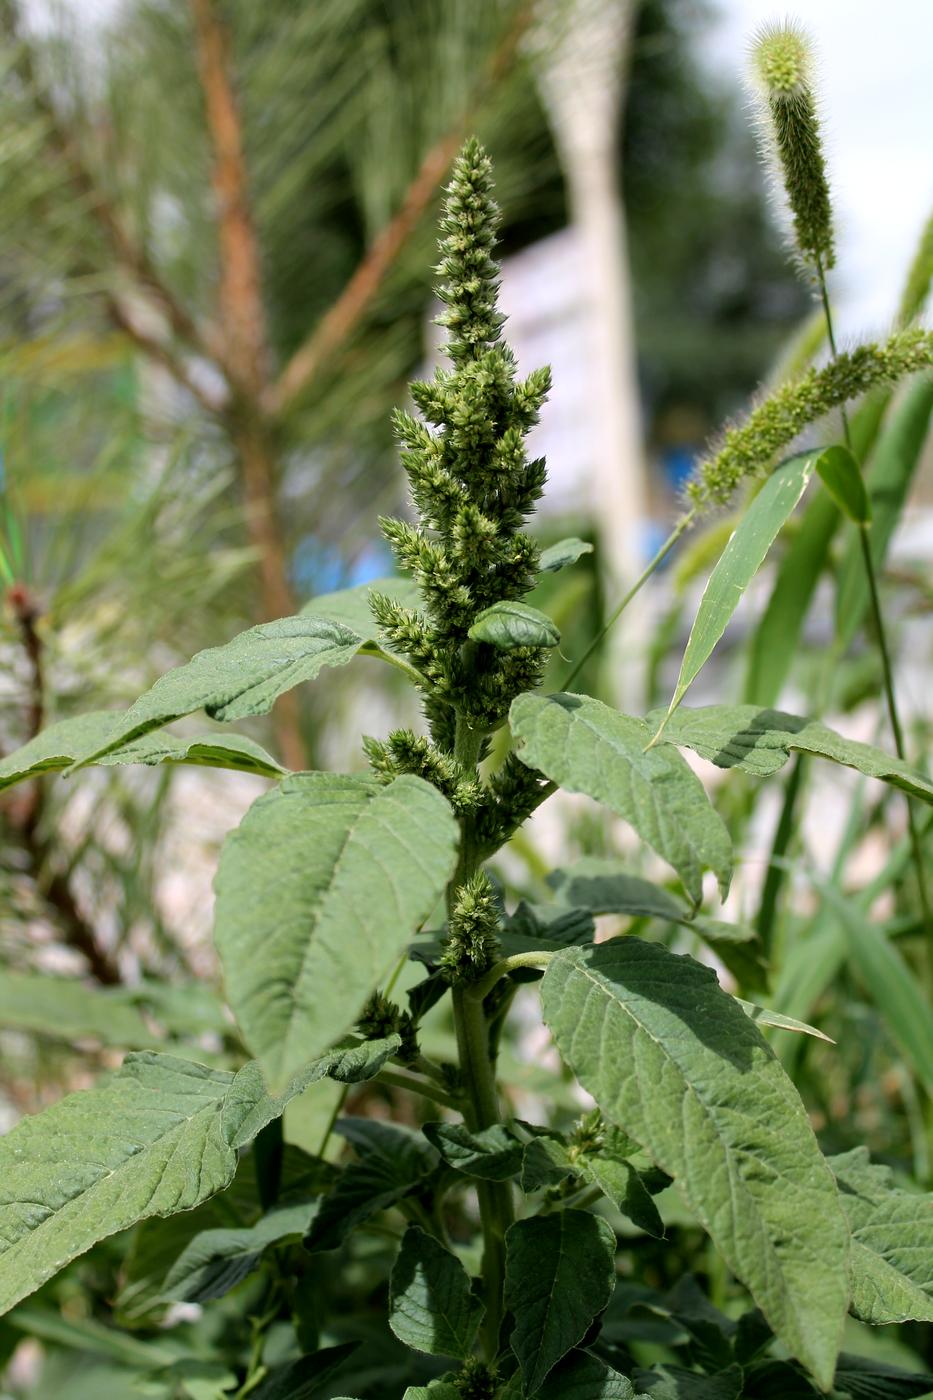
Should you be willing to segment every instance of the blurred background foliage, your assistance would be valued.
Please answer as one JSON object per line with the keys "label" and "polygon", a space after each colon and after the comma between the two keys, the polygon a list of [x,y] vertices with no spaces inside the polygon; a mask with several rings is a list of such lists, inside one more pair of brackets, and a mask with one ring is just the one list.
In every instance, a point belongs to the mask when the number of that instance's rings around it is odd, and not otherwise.
{"label": "blurred background foliage", "polygon": [[[0,0],[0,571],[0,751],[7,753],[52,721],[86,710],[123,707],[169,666],[257,621],[295,611],[311,596],[388,573],[375,517],[400,505],[401,485],[388,417],[431,353],[433,216],[449,162],[466,131],[477,130],[495,160],[506,260],[568,226],[567,183],[539,78],[547,57],[530,0],[128,0],[91,24],[76,4],[49,19]],[[107,1066],[122,1045],[180,1041],[228,1064],[243,1054],[222,1006],[209,944],[210,876],[218,843],[263,785],[256,777],[165,769],[101,771],[80,786],[49,779],[0,804],[0,958],[11,980],[0,1004],[6,1120],[82,1082],[91,1061]],[[737,80],[715,78],[701,46],[715,9],[703,0],[645,0],[633,8],[614,151],[626,227],[639,394],[653,513],[664,523],[675,510],[670,484],[688,454],[770,374],[805,323],[810,305],[773,227]],[[771,1005],[824,1027],[838,1045],[777,1035],[829,1151],[866,1141],[881,1159],[930,1182],[930,1086],[904,1032],[903,982],[877,982],[851,952],[872,920],[909,966],[924,937],[905,855],[902,810],[889,795],[814,779],[798,764],[799,778],[754,784],[734,773],[718,793],[738,844],[749,856],[728,916],[768,927]],[[95,1332],[127,1285],[124,1240],[99,1247],[30,1304],[29,1331],[46,1338],[46,1369],[35,1395],[105,1400],[110,1343]],[[253,729],[290,766],[359,766],[358,730],[382,731],[399,712],[395,689],[364,660],[277,707],[270,726]],[[865,738],[881,726],[875,654],[855,641],[827,673],[824,607],[791,647],[799,708],[852,711]],[[728,521],[686,544],[651,605],[644,706],[659,703],[669,686],[692,595],[721,547]],[[501,873],[511,894],[542,898],[539,848],[638,859],[616,828],[574,804],[517,841]],[[544,582],[538,601],[559,621],[571,657],[598,631],[604,598],[597,557]],[[929,607],[929,583],[910,571],[886,582],[897,616],[909,630]],[[287,1121],[293,1142],[315,1145],[332,1107],[324,1086]],[[686,1223],[677,1246],[723,1305],[730,1287]],[[929,1329],[915,1324],[879,1347],[891,1360],[933,1359]],[[71,1019],[42,1000],[44,982],[68,976],[88,999]],[[806,556],[825,588],[846,541],[831,527]],[[739,645],[715,671],[723,698],[740,699],[748,651]],[[801,789],[828,812],[835,848],[803,821]],[[813,528],[812,510],[787,529],[781,562]],[[211,1325],[239,1339],[235,1292]],[[591,538],[609,527],[579,507],[568,524]],[[516,1045],[510,1069],[535,1094],[534,1068]],[[0,1360],[19,1342],[15,1318],[0,1334]],[[869,445],[898,406],[880,405]],[[544,518],[543,539],[567,533],[562,521]],[[925,732],[916,720],[911,749],[922,754]],[[797,362],[821,350],[813,335]]]}

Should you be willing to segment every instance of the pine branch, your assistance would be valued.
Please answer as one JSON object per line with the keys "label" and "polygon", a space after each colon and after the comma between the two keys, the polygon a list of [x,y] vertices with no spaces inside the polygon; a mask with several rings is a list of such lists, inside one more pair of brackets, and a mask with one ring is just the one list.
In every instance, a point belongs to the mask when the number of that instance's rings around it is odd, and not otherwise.
{"label": "pine branch", "polygon": [[0,21],[18,51],[16,69],[38,113],[47,121],[49,146],[65,167],[72,187],[95,219],[122,270],[128,273],[139,289],[158,307],[176,336],[206,358],[215,358],[215,338],[210,332],[203,332],[157,271],[146,248],[134,240],[107,196],[98,186],[48,91],[42,86],[32,48],[24,30],[16,0],[1,0]]}
{"label": "pine branch", "polygon": [[420,224],[481,105],[513,67],[521,41],[530,26],[534,9],[533,0],[525,0],[492,56],[468,105],[451,129],[427,152],[396,213],[376,239],[340,295],[288,362],[266,399],[266,406],[273,414],[281,414],[307,389],[321,367],[347,339],[360,322],[407,243]]}
{"label": "pine branch", "polygon": [[184,387],[210,415],[217,416],[225,407],[225,398],[212,392],[196,380],[181,357],[175,353],[171,346],[142,328],[135,322],[116,296],[108,294],[105,299],[107,313],[114,326],[130,339],[139,351],[164,367],[180,386]]}

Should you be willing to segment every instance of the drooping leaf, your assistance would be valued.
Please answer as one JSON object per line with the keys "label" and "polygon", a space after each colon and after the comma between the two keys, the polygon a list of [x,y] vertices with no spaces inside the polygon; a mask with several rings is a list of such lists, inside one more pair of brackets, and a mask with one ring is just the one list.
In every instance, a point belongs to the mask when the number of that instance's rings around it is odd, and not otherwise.
{"label": "drooping leaf", "polygon": [[594,914],[623,914],[679,924],[697,935],[714,951],[741,986],[760,990],[767,985],[767,970],[760,939],[752,929],[699,915],[666,890],[629,873],[613,858],[584,857],[568,869],[559,869],[547,878],[559,902],[573,906],[581,906]]}
{"label": "drooping leaf", "polygon": [[359,1158],[343,1169],[333,1189],[321,1204],[306,1241],[310,1250],[328,1250],[337,1248],[348,1233],[358,1224],[392,1205],[418,1186],[437,1167],[438,1155],[422,1135],[401,1126],[375,1120],[340,1119],[335,1127],[356,1149]]}
{"label": "drooping leaf", "polygon": [[[933,782],[902,761],[873,746],[845,738],[821,723],[780,711],[743,705],[681,708],[668,723],[664,733],[669,742],[689,748],[722,768],[738,767],[757,776],[768,776],[778,771],[795,751],[822,757],[888,783],[927,803],[933,803]],[[649,723],[661,713],[657,711],[648,717]]]}
{"label": "drooping leaf", "polygon": [[826,903],[832,910],[845,930],[848,952],[857,973],[883,1016],[888,1031],[929,1091],[933,1092],[933,1036],[930,1032],[930,1006],[909,965],[883,927],[873,924],[856,904],[828,883],[821,882],[819,887]]}
{"label": "drooping leaf", "polygon": [[457,1257],[417,1226],[411,1225],[406,1232],[392,1272],[390,1284],[389,1325],[394,1334],[409,1347],[425,1353],[464,1359],[470,1355],[484,1312],[482,1302],[472,1293],[470,1278]]}
{"label": "drooping leaf", "polygon": [[320,1389],[324,1382],[359,1346],[359,1342],[350,1342],[327,1348],[289,1363],[271,1368],[266,1376],[256,1388],[250,1392],[254,1400],[311,1400],[320,1393]]}
{"label": "drooping leaf", "polygon": [[660,1215],[636,1168],[629,1161],[612,1157],[603,1151],[585,1157],[583,1173],[614,1205],[640,1229],[655,1238],[664,1238],[664,1227]]}
{"label": "drooping leaf", "polygon": [[676,870],[693,904],[702,899],[702,873],[706,868],[715,871],[723,894],[728,889],[732,868],[732,848],[726,827],[711,805],[700,782],[669,743],[645,750],[653,732],[643,720],[617,713],[599,701],[585,696],[561,693],[545,696],[526,694],[518,697],[511,706],[510,725],[519,745],[518,757],[570,792],[581,792],[605,804],[631,824],[641,837]]}
{"label": "drooping leaf", "polygon": [[798,503],[813,473],[815,458],[814,454],[803,454],[789,459],[774,470],[749,506],[732,535],[706,586],[688,641],[668,713],[673,712],[719,642],[744,592],[757,572],[776,537]]}
{"label": "drooping leaf", "polygon": [[615,1236],[605,1220],[585,1211],[567,1209],[550,1215],[530,1217],[511,1226],[506,1235],[505,1303],[516,1319],[510,1341],[521,1368],[525,1391],[533,1395],[557,1363],[581,1342],[595,1319],[608,1305],[614,1282]]}
{"label": "drooping leaf", "polygon": [[573,1350],[554,1367],[544,1384],[535,1394],[535,1400],[635,1400],[635,1394],[631,1382],[601,1359],[589,1352],[581,1350]]}
{"label": "drooping leaf", "polygon": [[560,632],[552,620],[543,613],[527,604],[513,601],[501,601],[480,612],[467,634],[472,640],[486,643],[504,651],[510,651],[520,647],[554,648],[559,644]]}
{"label": "drooping leaf", "polygon": [[505,914],[500,936],[503,952],[508,955],[537,948],[548,949],[592,942],[595,934],[595,925],[592,915],[587,909],[568,908],[558,904],[534,904],[522,899],[512,914]]}
{"label": "drooping leaf", "polygon": [[524,1148],[522,1141],[503,1123],[472,1133],[465,1125],[442,1122],[428,1122],[423,1125],[424,1134],[448,1164],[467,1175],[485,1180],[500,1181],[508,1180],[520,1170]]}
{"label": "drooping leaf", "polygon": [[933,1373],[921,1374],[905,1370],[871,1358],[843,1353],[840,1357],[834,1381],[835,1390],[851,1396],[856,1400],[924,1400],[933,1389]]}
{"label": "drooping leaf", "polygon": [[674,1180],[731,1268],[748,1287],[781,1341],[829,1386],[847,1304],[846,1267],[848,1233],[835,1188],[796,1091],[748,1016],[719,986],[711,970],[658,946],[627,937],[588,949],[567,949],[552,957],[542,984],[543,1013],[562,1055],[609,1120],[622,1126]]}
{"label": "drooping leaf", "polygon": [[872,516],[871,507],[861,471],[852,453],[846,446],[834,445],[821,452],[816,460],[816,470],[827,490],[839,509],[852,521],[861,525],[870,524]]}
{"label": "drooping leaf", "polygon": [[770,1010],[739,998],[734,998],[743,1010],[756,1024],[808,1035],[832,1044],[836,1043],[822,1031],[806,1023],[778,1012]]}
{"label": "drooping leaf", "polygon": [[851,1312],[863,1322],[879,1325],[913,1320],[933,1322],[933,1195],[904,1190],[894,1185],[890,1168],[871,1163],[867,1149],[860,1147],[828,1159],[839,1185],[841,1201],[852,1231],[851,1278]]}
{"label": "drooping leaf", "polygon": [[446,800],[428,783],[406,774],[384,787],[368,778],[318,773],[292,776],[256,802],[224,844],[216,879],[215,940],[224,968],[229,1002],[245,1037],[275,1087],[310,1058],[317,1056],[352,1026],[366,998],[400,955],[441,896],[455,864],[459,830]]}
{"label": "drooping leaf", "polygon": [[260,1065],[251,1061],[239,1071],[228,1093],[224,1109],[225,1129],[234,1147],[241,1147],[252,1141],[271,1122],[279,1118],[290,1101],[314,1083],[326,1077],[345,1083],[358,1083],[374,1077],[389,1058],[396,1053],[401,1043],[400,1036],[394,1035],[345,1049],[334,1050],[303,1067],[293,1076],[279,1096],[267,1092]]}
{"label": "drooping leaf", "polygon": [[235,1075],[169,1056],[143,1052],[129,1055],[113,1078],[92,1090],[75,1093],[41,1113],[23,1120],[0,1142],[0,1311],[6,1311],[96,1242],[147,1217],[191,1209],[233,1179],[237,1156],[224,1130],[223,1109]]}
{"label": "drooping leaf", "polygon": [[0,973],[0,1028],[33,1032],[66,1041],[88,1038],[103,1044],[136,1049],[153,1048],[159,1043],[139,1011],[127,1003],[121,989],[90,987],[78,980],[26,972],[15,972],[2,969]]}
{"label": "drooping leaf", "polygon": [[574,563],[585,554],[593,552],[593,545],[576,537],[567,537],[540,551],[539,568],[541,572],[555,572]]}
{"label": "drooping leaf", "polygon": [[[118,746],[99,761],[105,766],[137,764],[152,765],[168,762],[234,769],[269,777],[279,777],[286,771],[254,741],[239,735],[212,734],[186,740],[172,735],[147,736]],[[49,772],[64,770],[81,755],[94,748],[105,749],[121,724],[122,716],[114,712],[92,712],[50,724],[27,744],[0,761],[0,790]]]}
{"label": "drooping leaf", "polygon": [[249,629],[224,646],[207,649],[195,655],[191,661],[165,674],[128,710],[106,740],[90,743],[75,755],[72,766],[83,766],[101,758],[106,752],[203,708],[214,719],[229,721],[269,712],[278,696],[304,682],[314,679],[323,667],[347,664],[361,647],[360,635],[326,618],[311,614],[278,619]]}
{"label": "drooping leaf", "polygon": [[164,1296],[175,1301],[203,1302],[222,1296],[248,1276],[258,1266],[265,1249],[289,1238],[300,1238],[306,1233],[317,1206],[317,1202],[303,1202],[296,1205],[283,1205],[268,1212],[252,1228],[216,1228],[200,1232],[192,1238],[165,1275]]}
{"label": "drooping leaf", "polygon": [[733,1365],[714,1375],[702,1375],[679,1367],[667,1365],[657,1365],[649,1369],[637,1369],[634,1376],[635,1382],[652,1400],[739,1400],[743,1393],[743,1374],[741,1366]]}

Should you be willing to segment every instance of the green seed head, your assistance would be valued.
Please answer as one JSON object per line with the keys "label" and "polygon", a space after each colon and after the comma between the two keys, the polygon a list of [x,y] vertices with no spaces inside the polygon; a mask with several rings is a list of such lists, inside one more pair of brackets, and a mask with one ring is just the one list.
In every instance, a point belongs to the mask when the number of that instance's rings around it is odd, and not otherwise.
{"label": "green seed head", "polygon": [[762,29],[755,38],[752,49],[753,62],[760,81],[770,97],[785,99],[802,95],[810,86],[811,53],[806,35],[789,21],[779,25],[769,25]]}
{"label": "green seed head", "polygon": [[762,29],[752,45],[752,64],[756,90],[763,99],[764,109],[760,129],[766,158],[778,168],[792,216],[794,243],[804,264],[816,270],[832,267],[835,257],[831,203],[815,97],[811,79],[812,51],[807,34],[791,22]]}

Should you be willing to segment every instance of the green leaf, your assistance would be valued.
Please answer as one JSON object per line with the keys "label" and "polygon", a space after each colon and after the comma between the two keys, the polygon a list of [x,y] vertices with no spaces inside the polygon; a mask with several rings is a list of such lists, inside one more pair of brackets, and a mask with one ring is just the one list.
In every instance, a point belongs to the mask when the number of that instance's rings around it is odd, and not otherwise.
{"label": "green leaf", "polygon": [[438,1156],[421,1134],[400,1126],[375,1120],[341,1119],[335,1127],[357,1150],[360,1158],[343,1169],[332,1191],[323,1201],[306,1240],[306,1245],[311,1251],[336,1249],[355,1226],[399,1201],[419,1186],[437,1166]]}
{"label": "green leaf", "polygon": [[520,647],[553,648],[559,644],[560,632],[552,620],[543,613],[527,604],[511,601],[503,601],[494,604],[478,614],[468,633],[469,639],[486,643],[506,652]]}
{"label": "green leaf", "polygon": [[623,715],[590,697],[560,693],[547,696],[523,694],[512,703],[509,722],[519,745],[517,757],[569,791],[583,793],[603,803],[629,822],[640,836],[676,870],[693,904],[701,902],[703,869],[715,870],[723,894],[728,888],[732,870],[732,846],[727,830],[708,800],[702,784],[671,745],[659,745],[645,751],[652,733],[643,720]]}
{"label": "green leaf", "polygon": [[855,1400],[922,1400],[933,1390],[933,1375],[913,1373],[871,1358],[843,1353],[840,1357],[834,1381],[834,1389],[851,1396]]}
{"label": "green leaf", "polygon": [[449,1165],[469,1176],[485,1180],[504,1181],[516,1175],[521,1167],[524,1145],[505,1124],[497,1124],[474,1133],[463,1124],[454,1124],[443,1122],[428,1122],[423,1125],[424,1134]]}
{"label": "green leaf", "polygon": [[569,1209],[546,1216],[531,1217],[513,1224],[506,1233],[505,1303],[516,1319],[510,1342],[521,1368],[525,1392],[533,1395],[555,1365],[584,1338],[593,1322],[609,1303],[615,1279],[615,1236],[605,1220],[590,1213]]}
{"label": "green leaf", "polygon": [[70,1042],[87,1038],[103,1044],[137,1049],[154,1048],[158,1043],[142,1015],[126,1001],[122,989],[91,987],[77,980],[32,973],[13,972],[3,969],[0,975],[0,1027],[37,1033]]}
{"label": "green leaf", "polygon": [[463,1359],[470,1355],[484,1312],[483,1303],[472,1293],[470,1278],[457,1258],[418,1226],[412,1225],[406,1231],[390,1280],[389,1326],[396,1337],[406,1345],[420,1352]]}
{"label": "green leaf", "polygon": [[314,679],[323,667],[347,664],[361,647],[360,635],[326,618],[311,614],[278,619],[249,629],[224,646],[207,649],[195,655],[190,662],[167,673],[128,710],[106,740],[89,743],[74,756],[73,768],[94,762],[113,749],[202,708],[213,718],[226,722],[268,712],[281,694],[304,682]]}
{"label": "green leaf", "polygon": [[664,1238],[664,1226],[656,1206],[635,1167],[626,1159],[618,1159],[601,1152],[586,1157],[584,1163],[584,1176],[601,1190],[619,1211],[646,1233],[658,1239]]}
{"label": "green leaf", "polygon": [[541,1136],[535,1138],[525,1146],[523,1158],[521,1182],[522,1191],[527,1194],[549,1187],[558,1185],[577,1170],[565,1146],[555,1138]]}
{"label": "green leaf", "polygon": [[767,984],[767,969],[760,940],[754,930],[697,915],[666,890],[620,869],[618,859],[585,856],[570,869],[553,872],[548,878],[558,900],[567,905],[581,906],[594,914],[624,914],[678,924],[696,934],[714,951],[741,986],[763,990]]}
{"label": "green leaf", "polygon": [[190,1210],[232,1180],[238,1158],[224,1127],[223,1110],[236,1076],[169,1056],[145,1052],[128,1055],[119,1072],[99,1087],[71,1095],[40,1114],[24,1119],[0,1142],[0,1312],[6,1311],[96,1242],[150,1216]]}
{"label": "green leaf", "polygon": [[534,1400],[635,1400],[635,1393],[629,1380],[593,1354],[582,1350],[573,1350],[560,1362],[556,1365],[540,1390],[536,1391]]}
{"label": "green leaf", "polygon": [[[894,531],[901,517],[906,499],[922,456],[933,409],[933,377],[925,376],[909,387],[891,422],[884,430],[871,459],[866,476],[874,521],[868,535],[869,550],[876,572],[882,571]],[[861,544],[856,535],[849,539],[838,567],[836,597],[836,624],[837,644],[844,650],[861,627],[869,605],[869,595]]]}
{"label": "green leaf", "polygon": [[[110,751],[100,760],[103,765],[181,763],[234,769],[278,778],[286,771],[255,742],[243,736],[212,734],[190,739],[182,739],[172,735],[148,736]],[[114,712],[93,712],[50,724],[32,740],[0,762],[0,790],[49,772],[65,769],[90,749],[105,749],[120,725],[122,716]]]}
{"label": "green leaf", "polygon": [[816,470],[827,490],[840,510],[852,521],[860,525],[870,524],[872,516],[871,507],[862,474],[852,453],[846,446],[834,445],[820,453],[816,460]]}
{"label": "green leaf", "polygon": [[[749,705],[715,706],[679,710],[668,722],[664,735],[668,742],[689,748],[723,769],[736,767],[759,776],[769,776],[778,771],[795,751],[824,758],[885,782],[927,803],[933,803],[933,782],[902,761],[873,746],[845,738],[820,722],[776,710]],[[656,711],[648,717],[649,725],[661,712]]]}
{"label": "green leaf", "polygon": [[436,1380],[425,1386],[407,1387],[401,1400],[461,1400],[461,1392],[457,1386],[448,1382]]}
{"label": "green leaf", "polygon": [[32,1337],[69,1351],[103,1356],[144,1371],[153,1371],[169,1365],[175,1358],[174,1351],[154,1340],[145,1341],[88,1317],[65,1318],[58,1309],[37,1302],[18,1307],[9,1315],[9,1325]]}
{"label": "green leaf", "polygon": [[544,572],[555,572],[574,563],[585,554],[593,552],[593,545],[576,537],[568,537],[557,542],[541,551],[539,561],[539,571]]}
{"label": "green leaf", "polygon": [[743,1374],[741,1366],[733,1365],[716,1375],[706,1376],[674,1366],[657,1365],[648,1370],[638,1369],[635,1373],[635,1383],[654,1400],[739,1400],[743,1393]]}
{"label": "green leaf", "polygon": [[739,998],[734,998],[748,1017],[758,1025],[770,1027],[808,1035],[832,1044],[836,1044],[831,1038],[818,1029],[804,1022],[775,1011],[764,1008]]}
{"label": "green leaf", "polygon": [[933,1322],[933,1195],[904,1190],[893,1185],[891,1168],[871,1164],[867,1148],[861,1147],[828,1159],[840,1189],[840,1198],[852,1232],[850,1311],[861,1321],[876,1325],[898,1323],[910,1320]]}
{"label": "green leaf", "polygon": [[627,937],[587,949],[569,949],[553,955],[542,983],[544,1017],[566,1062],[609,1120],[624,1128],[674,1180],[730,1267],[747,1286],[779,1338],[829,1387],[848,1300],[846,1277],[848,1231],[834,1185],[796,1091],[748,1016],[719,986],[711,970],[658,946]]}
{"label": "green leaf", "polygon": [[279,1206],[265,1214],[253,1227],[209,1229],[198,1233],[188,1242],[167,1273],[164,1285],[164,1297],[175,1301],[204,1302],[222,1296],[236,1286],[258,1267],[263,1253],[267,1248],[289,1238],[300,1238],[306,1233],[317,1207],[316,1201]]}
{"label": "green leaf", "polygon": [[215,940],[224,969],[229,1002],[246,1039],[275,1087],[311,1057],[318,1055],[352,1026],[367,997],[398,959],[442,894],[456,862],[459,829],[445,799],[428,783],[407,774],[384,786],[369,778],[317,773],[292,776],[256,802],[224,844],[216,879]]}
{"label": "green leaf", "polygon": [[253,1400],[310,1400],[319,1393],[323,1382],[360,1346],[356,1341],[330,1347],[281,1366],[273,1367],[259,1385],[249,1392]]}
{"label": "green leaf", "polygon": [[281,1116],[290,1101],[314,1083],[326,1077],[345,1083],[358,1083],[374,1077],[388,1059],[396,1053],[401,1043],[399,1035],[392,1036],[345,1049],[335,1050],[303,1067],[291,1078],[282,1094],[277,1096],[266,1091],[261,1068],[257,1062],[250,1062],[239,1071],[229,1091],[224,1110],[225,1129],[234,1147],[241,1147],[253,1140],[268,1124]]}
{"label": "green leaf", "polygon": [[872,924],[854,902],[829,884],[821,882],[819,886],[824,899],[845,929],[850,957],[860,978],[883,1017],[888,1031],[928,1090],[933,1093],[933,1037],[930,1033],[930,1010],[928,1001],[913,972],[882,927]]}
{"label": "green leaf", "polygon": [[775,469],[752,501],[731,537],[707,584],[690,634],[668,714],[673,713],[721,638],[744,592],[757,572],[776,537],[798,503],[812,475],[815,460],[813,454],[803,454],[791,458]]}

